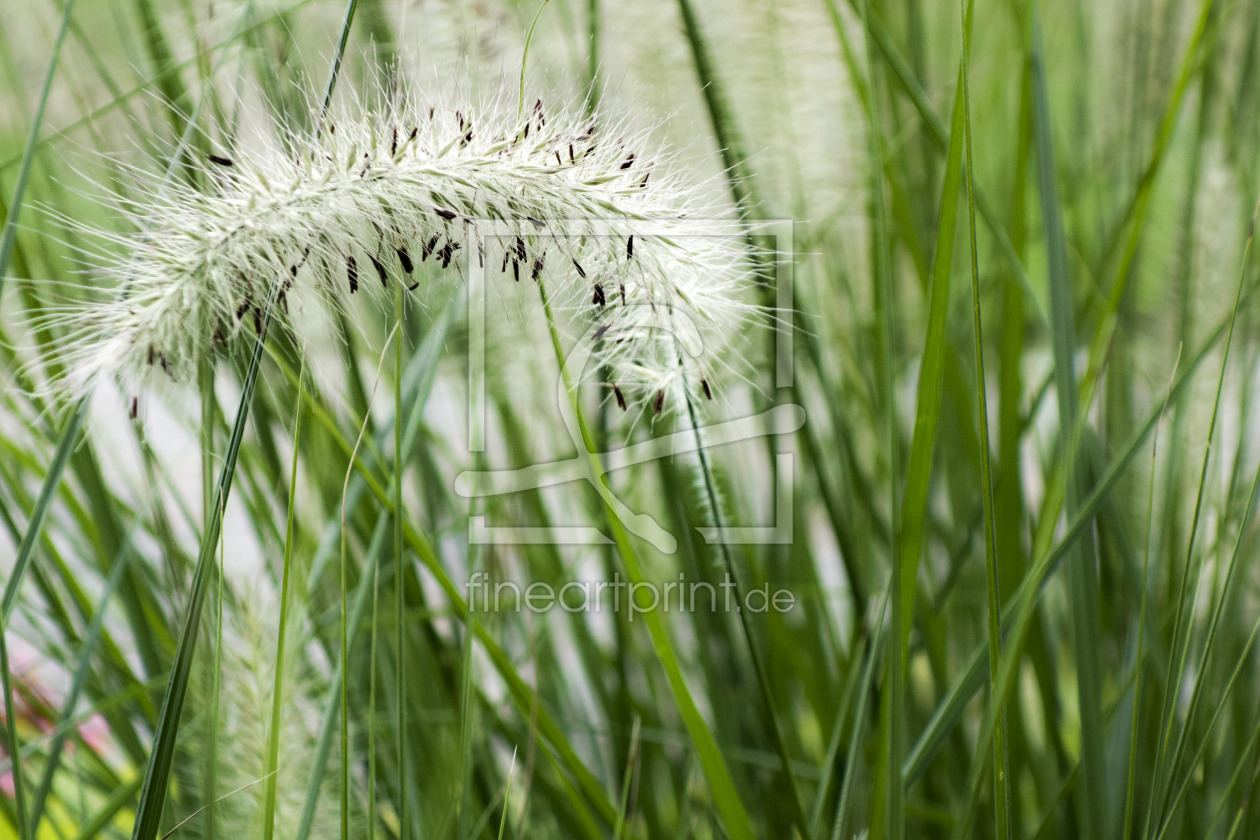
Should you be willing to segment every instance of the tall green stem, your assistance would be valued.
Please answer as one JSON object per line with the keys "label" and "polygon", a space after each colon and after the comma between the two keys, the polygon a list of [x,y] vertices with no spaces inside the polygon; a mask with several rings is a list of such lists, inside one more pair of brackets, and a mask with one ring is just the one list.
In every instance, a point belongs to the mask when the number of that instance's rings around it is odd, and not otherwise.
{"label": "tall green stem", "polygon": [[289,616],[291,559],[294,539],[297,472],[301,423],[301,408],[303,400],[305,360],[299,375],[297,407],[295,415],[293,438],[294,443],[290,479],[284,555],[281,584],[277,647],[266,768],[267,778],[264,795],[263,840],[273,840],[274,832],[277,785],[276,773],[278,768],[282,702],[283,698],[285,648]]}
{"label": "tall green stem", "polygon": [[[790,796],[789,807],[803,838],[810,837],[810,823],[805,813],[780,720],[768,671],[755,639],[748,610],[740,609],[737,613],[753,664],[759,688],[771,722],[771,734]],[[743,586],[728,544],[721,536],[723,522],[710,462],[702,440],[695,405],[684,373],[684,395],[691,427],[696,441],[697,453],[704,482],[706,499],[712,523],[719,533],[718,543],[725,570],[733,583],[735,599],[738,604],[743,604]]]}
{"label": "tall green stem", "polygon": [[4,694],[6,749],[11,758],[16,818],[17,840],[29,840],[30,833],[27,826],[26,801],[20,745],[16,729],[16,720],[11,683],[7,644],[5,637],[7,624],[2,611],[0,611],[0,689]]}
{"label": "tall green stem", "polygon": [[403,338],[402,327],[404,302],[403,285],[400,280],[395,286],[394,315],[396,336],[394,361],[395,365],[394,388],[394,468],[393,472],[394,522],[393,538],[395,567],[395,617],[397,638],[396,643],[395,681],[397,722],[396,729],[399,782],[399,837],[406,840],[411,836],[408,818],[408,795],[406,747],[407,731],[406,707],[407,699],[405,663],[406,634],[404,625],[405,605],[405,573],[403,539],[403,522],[404,512],[402,490],[403,473],[405,469],[403,439],[404,425],[402,421]]}
{"label": "tall green stem", "polygon": [[990,677],[990,702],[997,710],[993,742],[993,756],[995,795],[995,834],[1001,840],[1009,840],[1012,836],[1009,818],[1011,800],[1008,773],[1006,716],[1004,710],[1004,694],[999,683],[1001,652],[1000,621],[1001,617],[993,494],[980,296],[972,150],[972,129],[969,106],[969,61],[970,57],[972,0],[963,3],[963,49],[962,72],[966,167],[968,198],[973,329],[975,350],[977,403],[980,444],[981,489],[984,524]]}

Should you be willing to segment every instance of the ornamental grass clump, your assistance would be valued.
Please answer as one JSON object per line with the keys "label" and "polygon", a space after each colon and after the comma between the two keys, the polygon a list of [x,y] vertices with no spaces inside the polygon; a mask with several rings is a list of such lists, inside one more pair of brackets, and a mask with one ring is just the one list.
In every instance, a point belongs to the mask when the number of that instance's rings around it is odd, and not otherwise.
{"label": "ornamental grass clump", "polygon": [[[756,313],[745,300],[742,242],[722,220],[707,221],[702,193],[670,170],[671,156],[654,147],[646,134],[609,120],[535,102],[530,109],[491,100],[485,107],[429,103],[405,91],[394,108],[379,114],[353,107],[328,113],[315,131],[252,148],[219,151],[192,162],[202,177],[154,189],[152,202],[134,214],[135,233],[111,236],[116,254],[109,271],[119,286],[114,300],[75,312],[69,348],[72,389],[81,392],[103,377],[117,377],[129,388],[157,377],[187,382],[200,363],[234,342],[263,332],[268,306],[276,318],[309,306],[346,307],[353,296],[403,285],[408,293],[424,296],[433,282],[460,282],[474,258],[489,282],[537,282],[552,276],[551,300],[595,326],[598,366],[617,384],[616,395],[637,394],[659,411],[665,386],[680,372],[680,358],[696,368],[693,387],[710,396],[713,372],[723,367],[729,340]],[[686,219],[687,237],[671,237],[669,227]]]}

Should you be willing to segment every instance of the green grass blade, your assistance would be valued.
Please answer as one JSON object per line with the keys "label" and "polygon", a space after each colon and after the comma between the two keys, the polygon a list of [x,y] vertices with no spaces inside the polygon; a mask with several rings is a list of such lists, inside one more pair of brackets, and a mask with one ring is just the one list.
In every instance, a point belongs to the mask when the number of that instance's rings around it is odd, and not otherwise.
{"label": "green grass blade", "polygon": [[[1178,736],[1177,743],[1167,764],[1170,772],[1175,772],[1188,742],[1193,722],[1208,686],[1208,667],[1217,648],[1221,626],[1220,620],[1236,583],[1239,566],[1238,560],[1260,489],[1260,469],[1258,469],[1252,483],[1227,566],[1225,579],[1219,596],[1211,612],[1204,646],[1194,680],[1189,703],[1184,714],[1185,723]],[[1184,685],[1184,675],[1177,684]],[[1189,766],[1194,767],[1198,763],[1197,759]],[[1171,809],[1165,820],[1171,819]]]}
{"label": "green grass blade", "polygon": [[1121,225],[1128,224],[1130,233],[1126,241],[1125,249],[1115,271],[1104,309],[1099,319],[1090,349],[1088,365],[1082,388],[1082,404],[1089,404],[1116,331],[1118,312],[1129,282],[1145,229],[1151,199],[1171,141],[1183,101],[1191,80],[1199,65],[1197,58],[1199,47],[1203,40],[1215,0],[1202,0],[1194,30],[1182,56],[1177,80],[1170,95],[1151,156]]}
{"label": "green grass blade", "polygon": [[641,720],[637,714],[633,720],[630,746],[623,775],[623,781],[617,813],[617,817],[613,832],[613,840],[620,840],[623,828],[626,822],[631,784],[637,763],[640,743]]}
{"label": "green grass blade", "polygon": [[127,560],[131,553],[129,542],[114,564],[89,629],[80,649],[78,665],[65,698],[57,730],[46,754],[43,772],[31,804],[30,823],[33,829],[37,829],[44,811],[45,802],[52,788],[55,774],[60,765],[60,761],[65,742],[71,731],[67,724],[72,720],[93,662],[92,658],[102,633],[106,609],[127,565]]}
{"label": "green grass blade", "polygon": [[[789,809],[803,837],[810,835],[810,822],[806,816],[793,769],[769,674],[752,628],[748,610],[738,610],[738,617],[754,668],[760,694],[770,720],[771,735],[790,798]],[[689,384],[684,370],[680,370],[688,416],[697,447],[696,451],[705,489],[705,498],[711,523],[720,532],[724,526],[717,492],[708,454],[702,440],[700,426]],[[724,541],[718,541],[724,569],[735,586],[732,591],[737,603],[743,603],[745,587],[731,554],[729,545]],[[679,346],[680,359],[683,351]]]}
{"label": "green grass blade", "polygon": [[885,622],[884,617],[890,594],[886,591],[872,625],[875,629],[862,672],[858,696],[858,703],[854,715],[854,724],[845,764],[845,772],[830,840],[842,840],[851,836],[848,829],[856,776],[860,771],[860,752],[863,742],[867,718],[866,707],[872,687],[875,667],[884,650],[883,637]]}
{"label": "green grass blade", "polygon": [[588,41],[587,72],[587,92],[586,96],[588,113],[596,113],[599,108],[601,91],[600,84],[599,64],[601,59],[600,30],[601,21],[600,0],[588,0],[587,8]]}
{"label": "green grass blade", "polygon": [[281,578],[279,618],[270,722],[267,746],[265,770],[267,777],[264,792],[263,819],[263,840],[272,840],[274,833],[276,793],[282,706],[283,702],[286,635],[290,618],[290,577],[295,528],[296,508],[295,504],[298,475],[298,461],[301,426],[302,395],[305,381],[304,368],[299,375],[298,396],[296,402],[293,438],[293,456],[291,465],[282,574]]}
{"label": "green grass blade", "polygon": [[[83,117],[58,130],[54,134],[39,140],[34,146],[35,151],[39,152],[52,143],[64,139],[79,129],[92,124],[139,95],[153,90],[156,86],[156,81],[147,81],[136,85],[108,103],[95,109]],[[291,13],[315,2],[315,0],[300,0],[296,3],[249,26],[243,28],[228,38],[212,46],[210,51],[225,50],[239,36],[246,35],[275,22],[287,14]],[[11,166],[19,164],[22,158],[21,154],[0,161],[0,171],[6,170]],[[182,70],[196,63],[198,59],[193,58],[174,65],[174,69]]]}
{"label": "green grass blade", "polygon": [[948,352],[947,320],[950,294],[950,282],[962,164],[963,114],[960,83],[955,99],[952,127],[942,190],[935,253],[932,266],[927,329],[918,381],[915,418],[903,502],[901,541],[901,657],[905,659],[913,615],[918,570],[923,548],[924,523],[930,487],[937,428],[942,402],[945,360]]}
{"label": "green grass blade", "polygon": [[[996,528],[999,583],[1003,591],[1013,591],[1025,571],[1025,554],[1021,535],[1025,509],[1021,473],[1021,446],[1025,429],[1021,415],[1024,381],[1021,368],[1027,324],[1025,315],[1026,297],[1022,286],[1015,282],[1005,282],[1003,290],[999,355],[999,432],[998,455],[999,473],[996,479]],[[1023,64],[1019,113],[1019,130],[1015,151],[1015,181],[1011,198],[1011,239],[1017,254],[1024,256],[1027,237],[1027,211],[1026,206],[1028,174],[1033,142],[1032,114],[1031,63],[1026,55]],[[1029,413],[1035,415],[1036,397]]]}
{"label": "green grass blade", "polygon": [[[402,422],[394,422],[393,498],[394,502],[393,554],[396,571],[395,578],[395,616],[396,628],[395,699],[397,711],[396,734],[398,784],[401,790],[409,790],[407,743],[407,680],[403,678],[407,651],[407,636],[404,618],[406,606],[406,556],[404,552],[403,527],[405,512],[403,493],[403,479],[407,462],[404,458],[404,431]],[[402,391],[404,374],[403,351],[404,285],[401,278],[395,277],[394,328],[399,333],[394,345],[394,380],[393,384],[394,416],[400,419],[403,415]],[[408,795],[401,795],[399,799],[399,813],[400,835],[404,840],[410,840],[412,833],[408,810]],[[471,671],[471,660],[467,664]]]}
{"label": "green grass blade", "polygon": [[58,487],[67,462],[77,443],[88,408],[86,400],[82,400],[74,406],[62,430],[53,458],[48,467],[34,508],[28,518],[26,530],[19,545],[13,568],[5,585],[3,597],[0,601],[0,615],[7,622],[15,604],[22,581],[29,565],[45,519]]}
{"label": "green grass blade", "polygon": [[850,657],[850,665],[835,718],[827,750],[822,765],[822,771],[810,817],[811,829],[810,837],[821,837],[823,811],[830,793],[844,730],[844,723],[848,719],[849,711],[854,702],[863,669],[857,665],[864,660],[866,647],[863,640],[859,639]]}
{"label": "green grass blade", "polygon": [[33,836],[28,827],[23,764],[20,743],[17,732],[16,714],[13,699],[7,641],[7,622],[0,613],[0,688],[4,693],[5,729],[5,748],[11,759],[11,772],[14,790],[15,812],[14,824],[18,840],[28,840]]}
{"label": "green grass blade", "polygon": [[218,564],[215,570],[216,588],[215,606],[214,655],[212,660],[211,697],[209,713],[209,743],[206,751],[205,802],[203,809],[205,814],[204,829],[207,840],[214,840],[216,835],[218,802],[220,798],[218,792],[219,735],[221,722],[223,630],[225,571],[225,546],[221,527],[218,542],[219,555]]}
{"label": "green grass blade", "polygon": [[1187,593],[1197,587],[1189,583],[1193,566],[1196,582],[1202,565],[1195,563],[1194,548],[1200,524],[1209,463],[1218,424],[1218,417],[1239,309],[1241,305],[1254,239],[1256,221],[1260,213],[1260,200],[1253,213],[1241,265],[1235,299],[1232,306],[1208,430],[1206,447],[1203,455],[1187,545],[1176,594],[1176,607],[1172,627],[1173,633],[1170,649],[1175,665],[1171,663],[1165,679],[1164,700],[1159,718],[1161,722],[1156,751],[1155,775],[1146,824],[1147,829],[1151,829],[1153,816],[1163,804],[1173,769],[1164,762],[1176,716],[1177,687],[1184,676],[1190,644],[1190,635],[1193,613],[1183,621],[1188,605]]}
{"label": "green grass blade", "polygon": [[759,208],[747,167],[742,135],[736,123],[724,85],[716,70],[710,47],[702,29],[692,0],[678,0],[679,8],[695,68],[720,151],[733,199],[741,219],[753,218]]}
{"label": "green grass blade", "polygon": [[[188,124],[189,95],[180,72],[181,66],[175,63],[172,50],[153,0],[135,0],[135,8],[141,24],[145,45],[154,68],[155,85],[166,102],[168,116],[174,137],[182,137]],[[179,165],[178,155],[170,164],[174,167]]]}
{"label": "green grass blade", "polygon": [[1143,663],[1143,647],[1146,624],[1148,581],[1152,544],[1154,540],[1152,529],[1155,496],[1156,466],[1159,438],[1159,425],[1163,420],[1163,413],[1167,411],[1168,399],[1166,395],[1161,412],[1161,417],[1156,426],[1152,443],[1151,473],[1148,497],[1148,511],[1145,531],[1147,542],[1143,565],[1140,594],[1141,604],[1137,632],[1137,641],[1134,659],[1135,676],[1134,681],[1132,722],[1128,760],[1124,825],[1121,837],[1132,837],[1132,832],[1138,737],[1140,717]]}
{"label": "green grass blade", "polygon": [[[1127,470],[1144,442],[1158,422],[1162,409],[1156,409],[1109,465],[1058,540],[1051,546],[1042,547],[1036,554],[1036,560],[1003,609],[1003,633],[1009,638],[1026,623],[1031,614],[1031,607],[1039,597],[1049,576],[1081,535],[1119,479]],[[967,704],[983,683],[987,641],[978,645],[967,658],[967,663],[938,704],[930,720],[908,755],[902,770],[904,782],[909,785],[920,778],[952,729],[960,720]],[[1221,323],[1208,335],[1200,349],[1177,377],[1169,392],[1169,403],[1174,404],[1186,392],[1195,372],[1225,334],[1229,319]]]}
{"label": "green grass blade", "polygon": [[59,58],[75,4],[74,0],[67,0],[44,79],[43,84],[22,156],[12,196],[9,202],[3,231],[0,235],[0,292],[2,292],[16,240],[19,219],[36,147]]}
{"label": "green grass blade", "polygon": [[202,607],[222,524],[222,517],[233,479],[262,358],[264,344],[280,284],[273,281],[264,311],[260,331],[244,381],[236,417],[224,456],[224,461],[216,487],[212,518],[202,535],[201,546],[185,610],[185,618],[154,736],[152,753],[147,766],[133,831],[133,840],[155,840],[158,834],[177,742],[179,721],[187,691]]}
{"label": "green grass blade", "polygon": [[497,836],[498,840],[503,840],[505,830],[507,823],[507,813],[511,788],[511,783],[515,769],[516,757],[516,752],[514,750],[511,764],[504,792],[500,824]]}
{"label": "green grass blade", "polygon": [[[895,79],[906,93],[929,132],[935,146],[939,152],[946,153],[949,143],[946,125],[937,112],[909,64],[901,53],[877,11],[871,8],[863,18],[865,28],[891,70]],[[1026,271],[1006,231],[981,189],[976,190],[976,203],[987,228],[1006,258],[1010,268],[1034,305],[1034,310],[1042,323],[1048,323],[1048,319],[1032,287]],[[858,5],[866,0],[849,0],[850,5],[860,17],[863,12]]]}
{"label": "green grass blade", "polygon": [[[333,93],[337,83],[357,6],[358,0],[348,0],[339,37],[320,110],[320,117],[321,121],[330,106]],[[317,133],[322,130],[322,126],[317,126]]]}
{"label": "green grass blade", "polygon": [[[1074,516],[1085,493],[1084,479],[1068,440],[1077,425],[1077,386],[1074,369],[1075,339],[1072,292],[1065,233],[1059,197],[1039,14],[1035,5],[1032,11],[1032,44],[1033,120],[1043,221],[1046,233],[1051,310],[1051,327],[1056,391],[1058,399],[1061,470],[1066,479],[1066,510],[1069,517]],[[1089,537],[1066,560],[1073,642],[1078,671],[1078,704],[1081,723],[1082,777],[1078,790],[1084,803],[1083,833],[1086,839],[1101,836],[1104,818],[1101,797],[1103,790],[1101,695],[1102,676],[1097,639],[1099,629],[1098,584]]]}
{"label": "green grass blade", "polygon": [[[1231,801],[1230,794],[1240,779],[1245,770],[1252,770],[1252,788],[1256,781],[1256,774],[1260,772],[1260,762],[1247,761],[1260,738],[1260,723],[1258,723],[1250,738],[1238,755],[1234,770],[1222,794],[1221,801],[1216,813],[1204,836],[1209,837],[1216,837],[1216,829],[1227,808]],[[1228,836],[1232,838],[1246,809],[1250,793],[1244,796],[1234,823]]]}
{"label": "green grass blade", "polygon": [[[1223,711],[1227,700],[1240,674],[1247,662],[1248,655],[1253,647],[1260,632],[1260,618],[1254,624],[1246,643],[1228,680],[1222,691],[1221,697],[1204,731],[1203,738],[1179,787],[1175,796],[1163,814],[1159,824],[1160,830],[1154,836],[1156,840],[1163,840],[1184,797],[1187,790],[1195,778],[1194,768],[1200,764],[1203,758],[1203,754],[1211,740],[1211,734]],[[1175,762],[1169,763],[1175,770]]]}
{"label": "green grass blade", "polygon": [[[342,664],[338,658],[335,662],[324,704],[324,712],[318,740],[314,753],[304,806],[295,840],[308,840],[312,829],[323,786],[325,769],[331,753],[335,728],[340,717],[341,702]],[[348,637],[349,645],[354,643],[375,579],[374,571],[387,534],[389,516],[386,510],[379,514],[368,548],[365,553],[359,585],[355,589],[350,609]]]}
{"label": "green grass blade", "polygon": [[983,506],[990,672],[990,704],[996,720],[993,742],[995,829],[996,837],[1011,840],[1013,835],[1010,814],[1012,801],[1008,761],[1005,692],[998,683],[1000,654],[1000,594],[998,590],[998,566],[989,437],[980,294],[980,281],[976,233],[973,149],[970,110],[970,56],[973,1],[969,0],[962,6],[963,46],[962,73],[963,105],[966,141],[968,205],[976,375],[977,411],[980,439],[981,490]]}
{"label": "green grass blade", "polygon": [[881,698],[879,752],[870,834],[877,840],[903,840],[905,833],[904,790],[900,773],[905,741],[905,690],[906,670],[901,653],[906,643],[901,639],[903,629],[900,546],[900,438],[895,377],[896,320],[891,241],[886,210],[882,120],[875,66],[872,61],[868,19],[873,13],[869,0],[863,0],[861,8],[864,36],[864,56],[872,91],[867,137],[869,190],[873,209],[872,250],[873,270],[872,289],[878,381],[876,387],[883,428],[877,433],[887,461],[890,529],[889,552],[889,582],[890,620],[895,638],[894,653],[885,668],[886,687]]}
{"label": "green grass blade", "polygon": [[91,840],[100,836],[126,806],[132,801],[143,782],[143,776],[137,775],[132,779],[114,790],[98,812],[80,826],[73,840]]}

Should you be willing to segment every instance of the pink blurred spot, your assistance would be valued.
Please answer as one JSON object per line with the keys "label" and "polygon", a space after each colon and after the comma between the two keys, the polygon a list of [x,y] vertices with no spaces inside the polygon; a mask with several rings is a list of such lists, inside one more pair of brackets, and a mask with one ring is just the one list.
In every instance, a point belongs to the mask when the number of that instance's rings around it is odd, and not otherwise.
{"label": "pink blurred spot", "polygon": [[110,731],[107,721],[98,713],[93,713],[84,723],[79,726],[79,734],[90,748],[98,754],[103,752],[110,746]]}

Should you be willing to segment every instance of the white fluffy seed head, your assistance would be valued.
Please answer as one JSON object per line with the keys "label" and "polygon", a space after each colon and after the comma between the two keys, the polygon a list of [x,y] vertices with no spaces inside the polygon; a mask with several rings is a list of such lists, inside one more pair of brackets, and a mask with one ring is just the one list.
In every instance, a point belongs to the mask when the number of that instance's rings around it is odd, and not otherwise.
{"label": "white fluffy seed head", "polygon": [[651,402],[686,367],[692,383],[710,383],[729,364],[731,341],[757,312],[749,302],[743,241],[730,223],[713,219],[698,190],[684,186],[669,157],[627,126],[536,103],[521,110],[500,101],[481,106],[431,104],[406,91],[387,114],[352,108],[329,114],[316,132],[193,161],[211,190],[166,183],[134,217],[136,232],[122,239],[122,255],[108,269],[119,289],[114,299],[72,313],[64,387],[82,393],[107,376],[132,389],[155,377],[189,381],[199,362],[238,340],[254,341],[270,297],[273,317],[283,320],[291,307],[318,304],[344,308],[353,294],[379,292],[401,282],[411,294],[424,294],[434,282],[459,282],[475,264],[487,283],[546,282],[554,302],[591,323],[598,363],[625,394]]}

